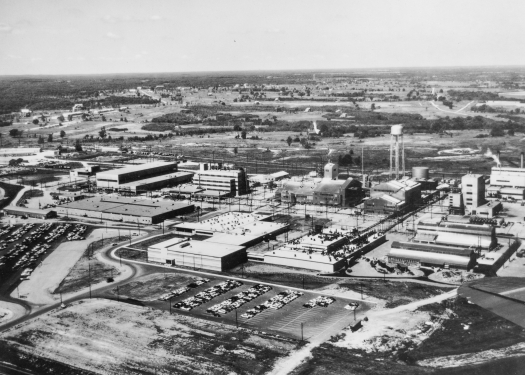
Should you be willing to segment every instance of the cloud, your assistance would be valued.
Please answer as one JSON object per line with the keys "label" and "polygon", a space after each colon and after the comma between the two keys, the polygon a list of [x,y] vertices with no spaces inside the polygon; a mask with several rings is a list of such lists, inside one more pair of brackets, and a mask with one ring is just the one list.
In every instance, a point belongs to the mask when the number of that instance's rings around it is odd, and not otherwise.
{"label": "cloud", "polygon": [[40,57],[33,57],[29,60],[32,62],[36,62],[44,60]]}
{"label": "cloud", "polygon": [[154,21],[158,21],[163,19],[164,18],[158,15],[154,15],[150,17],[150,20]]}
{"label": "cloud", "polygon": [[109,32],[105,35],[109,38],[114,39],[119,39],[122,38],[118,35],[111,32]]}
{"label": "cloud", "polygon": [[4,23],[0,23],[0,33],[10,33],[14,30],[13,29],[10,25]]}
{"label": "cloud", "polygon": [[7,57],[11,59],[19,59],[22,57],[20,56],[11,54],[7,54]]}

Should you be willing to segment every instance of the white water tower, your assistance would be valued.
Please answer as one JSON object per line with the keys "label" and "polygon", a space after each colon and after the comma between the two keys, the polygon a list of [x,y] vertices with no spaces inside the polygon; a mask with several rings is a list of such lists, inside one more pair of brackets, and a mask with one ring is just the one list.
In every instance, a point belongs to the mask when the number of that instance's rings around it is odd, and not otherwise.
{"label": "white water tower", "polygon": [[391,127],[390,159],[390,179],[394,174],[396,179],[399,179],[401,170],[403,178],[405,175],[405,163],[404,150],[403,129],[403,125],[395,125]]}

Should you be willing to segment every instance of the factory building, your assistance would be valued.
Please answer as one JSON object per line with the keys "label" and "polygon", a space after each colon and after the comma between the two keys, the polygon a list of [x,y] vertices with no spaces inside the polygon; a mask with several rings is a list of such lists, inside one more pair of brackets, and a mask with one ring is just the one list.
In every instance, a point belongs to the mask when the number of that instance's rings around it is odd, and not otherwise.
{"label": "factory building", "polygon": [[485,181],[483,175],[479,174],[470,174],[470,173],[463,176],[462,179],[461,191],[463,196],[463,200],[465,205],[466,211],[471,214],[476,214],[477,207],[484,205],[486,201],[485,198]]}
{"label": "factory building", "polygon": [[421,200],[421,185],[414,181],[407,179],[401,181],[393,180],[373,186],[370,190],[370,197],[364,201],[364,212],[370,214],[374,214],[389,215],[403,213],[418,206]]}
{"label": "factory building", "polygon": [[202,163],[199,170],[195,172],[192,183],[206,190],[216,191],[228,194],[231,196],[239,196],[247,194],[249,191],[249,186],[245,172],[242,168],[231,170],[233,169],[219,167],[216,169],[210,169],[208,163]]}
{"label": "factory building", "polygon": [[313,191],[313,203],[319,205],[326,205],[346,207],[360,203],[364,195],[361,186],[361,182],[355,179],[350,178],[346,180],[333,180],[323,179]]}
{"label": "factory building", "polygon": [[444,245],[451,245],[459,247],[476,248],[480,248],[489,250],[495,247],[497,243],[495,230],[493,226],[486,224],[472,224],[454,223],[446,221],[434,222],[426,222],[420,221],[417,225],[417,234],[414,240],[420,242],[432,243]]}
{"label": "factory building", "polygon": [[468,249],[434,244],[430,244],[409,242],[403,242],[393,241],[388,256],[389,263],[399,263],[417,267],[424,266],[429,267],[452,268],[466,269],[471,268],[475,265],[476,254],[472,249]]}
{"label": "factory building", "polygon": [[216,271],[224,271],[247,261],[246,247],[221,243],[212,243],[208,242],[191,240],[188,238],[174,238],[148,247],[148,260],[154,262],[176,266],[183,266],[192,267],[198,269],[204,269]]}
{"label": "factory building", "polygon": [[109,220],[148,225],[149,224],[158,224],[166,220],[190,213],[194,211],[194,205],[175,203],[170,200],[150,200],[133,198],[115,197],[95,197],[71,202],[57,207],[56,209],[59,214],[63,216],[74,216],[89,217],[104,220]]}
{"label": "factory building", "polygon": [[57,212],[52,210],[33,209],[31,208],[15,206],[9,206],[4,208],[4,213],[7,215],[19,216],[29,218],[45,219],[57,217]]}
{"label": "factory building", "polygon": [[[165,187],[172,183],[174,178],[176,180],[178,179],[185,180],[184,177],[179,176],[175,176],[177,171],[177,162],[153,162],[139,165],[135,165],[113,170],[102,172],[96,174],[97,187],[107,189],[120,190],[124,185],[126,189],[127,190],[136,185],[125,185],[143,180],[152,179],[159,176],[159,179],[146,181],[146,185],[149,183],[154,183],[156,188]],[[138,186],[141,184],[135,184]]]}
{"label": "factory building", "polygon": [[508,198],[519,199],[524,199],[525,195],[525,168],[511,168],[493,167],[491,171],[490,180],[490,185],[487,189],[488,196]]}

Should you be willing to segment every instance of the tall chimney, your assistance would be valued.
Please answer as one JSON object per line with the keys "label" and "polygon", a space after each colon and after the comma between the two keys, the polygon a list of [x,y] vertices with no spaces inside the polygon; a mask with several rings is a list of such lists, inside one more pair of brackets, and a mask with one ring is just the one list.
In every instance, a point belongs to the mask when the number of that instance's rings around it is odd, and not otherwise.
{"label": "tall chimney", "polygon": [[524,152],[521,152],[521,166],[519,167],[524,168]]}

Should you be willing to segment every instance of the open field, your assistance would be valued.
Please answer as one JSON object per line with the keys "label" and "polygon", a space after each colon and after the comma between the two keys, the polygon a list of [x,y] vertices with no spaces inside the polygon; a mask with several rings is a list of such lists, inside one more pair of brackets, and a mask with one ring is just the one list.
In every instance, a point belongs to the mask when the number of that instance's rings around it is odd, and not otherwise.
{"label": "open field", "polygon": [[[19,353],[25,353],[56,361],[100,374],[168,374],[172,373],[211,374],[221,374],[234,372],[238,374],[262,374],[269,369],[274,360],[295,348],[295,343],[262,336],[218,323],[177,315],[170,315],[162,311],[141,308],[133,305],[103,300],[88,300],[75,303],[64,310],[55,310],[19,327],[3,333],[1,342]],[[6,354],[2,351],[1,358]]]}

